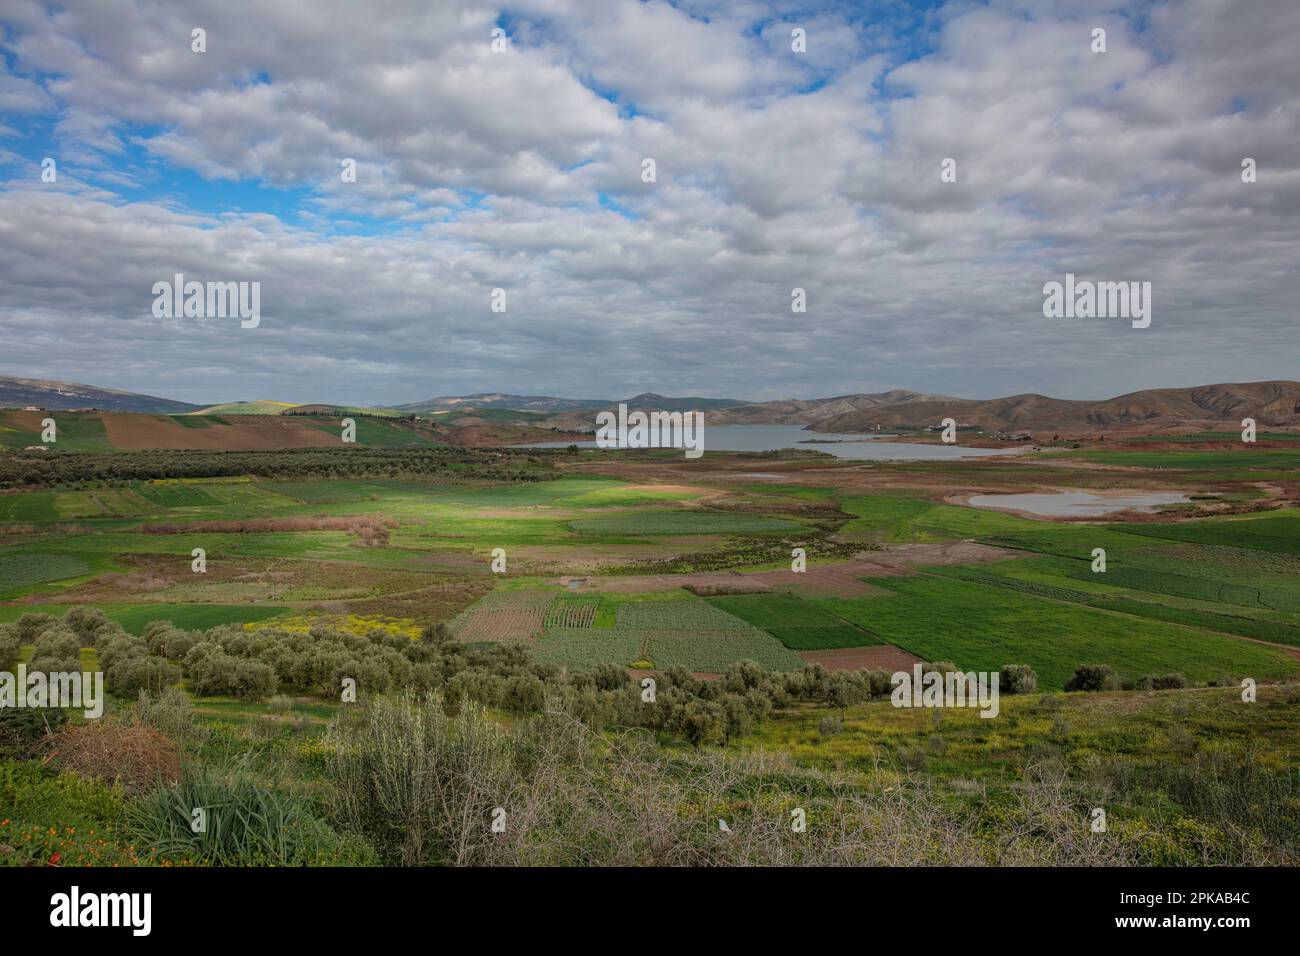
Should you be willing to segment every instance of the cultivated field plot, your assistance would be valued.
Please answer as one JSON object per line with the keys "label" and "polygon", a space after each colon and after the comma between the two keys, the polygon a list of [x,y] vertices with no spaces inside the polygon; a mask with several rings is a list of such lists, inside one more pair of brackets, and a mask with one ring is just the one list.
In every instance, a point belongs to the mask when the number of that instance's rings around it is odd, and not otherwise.
{"label": "cultivated field plot", "polygon": [[1300,647],[1300,570],[1285,573],[1296,560],[1288,555],[1203,546],[1179,546],[1120,552],[1112,558],[1105,573],[1093,573],[1089,561],[1049,558],[1010,562],[986,568],[950,568],[929,570],[965,581],[1223,633]]}
{"label": "cultivated field plot", "polygon": [[877,637],[848,622],[837,617],[829,611],[791,594],[774,593],[720,596],[705,598],[710,604],[772,634],[787,647],[796,650],[813,650],[854,647],[879,644]]}
{"label": "cultivated field plot", "polygon": [[598,595],[559,595],[549,606],[545,620],[545,628],[586,628],[594,626],[601,601]]}
{"label": "cultivated field plot", "polygon": [[1281,650],[1203,631],[1196,631],[1160,622],[1116,615],[1088,607],[965,581],[927,575],[913,578],[882,578],[872,582],[895,593],[893,597],[852,600],[809,599],[875,634],[880,638],[926,660],[950,660],[964,670],[999,670],[1003,665],[1027,663],[1036,668],[1041,688],[1061,688],[1080,664],[1106,663],[1124,678],[1178,672],[1199,683],[1224,677],[1280,677],[1297,671],[1296,661]]}
{"label": "cultivated field plot", "polygon": [[22,593],[32,585],[78,577],[89,573],[91,569],[86,562],[72,555],[25,552],[0,552],[0,598],[15,596]]}
{"label": "cultivated field plot", "polygon": [[451,625],[454,638],[461,643],[531,643],[541,635],[545,625],[547,610],[556,596],[555,592],[536,589],[493,590],[456,618]]}
{"label": "cultivated field plot", "polygon": [[1249,517],[1168,524],[1147,524],[1131,526],[1124,529],[1138,535],[1211,545],[1220,545],[1296,555],[1300,555],[1300,508],[1270,513],[1267,517]]}
{"label": "cultivated field plot", "polygon": [[618,605],[613,627],[547,628],[533,650],[540,659],[577,669],[607,663],[622,666],[682,667],[695,672],[719,673],[737,661],[752,660],[773,671],[796,670],[803,666],[799,658],[768,633],[698,598],[678,596],[655,600],[628,600]]}

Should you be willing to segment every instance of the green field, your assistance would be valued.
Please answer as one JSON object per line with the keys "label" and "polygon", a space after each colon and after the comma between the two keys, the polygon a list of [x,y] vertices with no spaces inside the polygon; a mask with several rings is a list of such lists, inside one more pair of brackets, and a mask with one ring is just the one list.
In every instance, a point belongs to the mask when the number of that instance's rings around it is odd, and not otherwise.
{"label": "green field", "polygon": [[569,523],[575,530],[587,534],[610,535],[695,535],[787,532],[800,530],[801,525],[793,521],[756,516],[702,511],[660,512],[656,511],[576,520]]}
{"label": "green field", "polygon": [[609,627],[547,627],[534,648],[540,660],[573,668],[589,667],[601,664],[651,666],[661,669],[683,667],[690,671],[721,672],[737,661],[752,660],[773,671],[797,670],[803,663],[770,634],[698,598],[678,594],[670,597],[648,596],[643,599],[617,602],[614,622]]}
{"label": "green field", "polygon": [[925,660],[949,660],[966,670],[996,671],[1006,664],[1029,663],[1037,670],[1041,686],[1060,688],[1080,664],[1107,663],[1125,678],[1179,671],[1189,679],[1202,682],[1227,676],[1279,677],[1296,671],[1295,662],[1277,650],[1202,631],[1186,629],[1151,620],[1139,620],[1029,594],[985,587],[977,583],[928,576],[912,578],[882,578],[871,582],[892,593],[891,597],[853,600],[817,598],[812,602]]}
{"label": "green field", "polygon": [[777,637],[786,647],[796,650],[816,650],[862,646],[881,643],[879,638],[837,616],[824,607],[789,593],[720,596],[708,598],[709,603]]}

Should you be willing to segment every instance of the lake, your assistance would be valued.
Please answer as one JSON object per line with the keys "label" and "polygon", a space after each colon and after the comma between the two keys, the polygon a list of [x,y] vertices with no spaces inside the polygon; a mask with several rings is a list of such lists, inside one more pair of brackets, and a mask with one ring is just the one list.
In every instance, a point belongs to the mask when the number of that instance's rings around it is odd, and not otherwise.
{"label": "lake", "polygon": [[[807,431],[798,426],[772,425],[706,425],[703,431],[703,448],[707,451],[755,452],[784,449],[809,449],[823,452],[839,458],[861,460],[943,460],[1019,453],[1021,448],[992,449],[988,448],[965,448],[960,445],[918,444],[887,441],[892,435],[870,434],[826,434]],[[581,448],[597,448],[593,440],[584,442],[556,442],[527,445],[521,447],[564,448],[576,443]],[[813,439],[828,443],[805,443]]]}

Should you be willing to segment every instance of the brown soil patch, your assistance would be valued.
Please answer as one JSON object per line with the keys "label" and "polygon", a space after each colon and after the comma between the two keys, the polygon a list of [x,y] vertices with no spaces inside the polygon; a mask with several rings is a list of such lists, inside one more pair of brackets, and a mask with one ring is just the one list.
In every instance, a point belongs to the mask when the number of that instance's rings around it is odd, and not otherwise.
{"label": "brown soil patch", "polygon": [[169,450],[272,450],[303,447],[325,447],[340,444],[338,435],[317,429],[287,417],[266,415],[221,416],[227,424],[212,424],[206,428],[191,428],[179,424],[169,417],[129,413],[116,413],[101,416],[109,442],[115,447],[124,450],[162,449]]}
{"label": "brown soil patch", "polygon": [[798,652],[798,657],[811,664],[819,664],[829,671],[849,671],[863,669],[878,669],[894,672],[902,670],[909,671],[920,659],[892,645],[878,645],[864,647]]}
{"label": "brown soil patch", "polygon": [[488,595],[455,620],[452,625],[455,640],[462,643],[531,643],[541,636],[546,612],[555,595],[549,592],[526,590],[497,592]]}
{"label": "brown soil patch", "polygon": [[879,551],[870,552],[864,562],[886,569],[883,574],[911,574],[919,565],[941,565],[987,563],[1025,556],[1025,552],[1016,551],[987,545],[972,541],[952,541],[950,542],[903,544],[889,546]]}

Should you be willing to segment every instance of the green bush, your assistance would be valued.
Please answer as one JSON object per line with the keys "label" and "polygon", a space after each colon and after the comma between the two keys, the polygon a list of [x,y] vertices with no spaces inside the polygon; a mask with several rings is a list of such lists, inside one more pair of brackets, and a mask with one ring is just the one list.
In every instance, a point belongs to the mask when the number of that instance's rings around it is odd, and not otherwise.
{"label": "green bush", "polygon": [[1108,665],[1095,664],[1079,666],[1064,687],[1065,691],[1096,691],[1117,690],[1121,688],[1121,680]]}
{"label": "green bush", "polygon": [[144,690],[159,694],[166,688],[180,681],[180,667],[160,658],[134,657],[117,662],[106,672],[105,677],[108,690],[116,696],[129,698],[136,697]]}
{"label": "green bush", "polygon": [[1037,675],[1030,665],[1005,665],[1000,669],[999,684],[1000,692],[1010,694],[1023,694],[1034,693],[1037,689]]}

